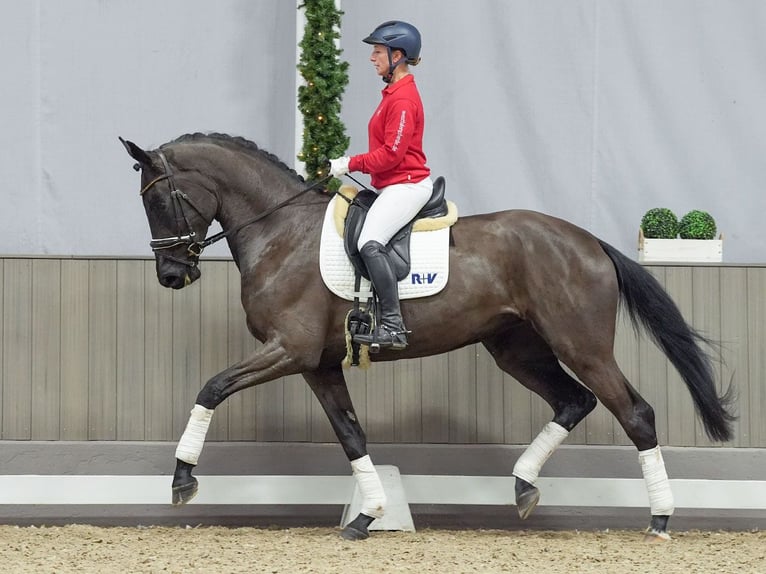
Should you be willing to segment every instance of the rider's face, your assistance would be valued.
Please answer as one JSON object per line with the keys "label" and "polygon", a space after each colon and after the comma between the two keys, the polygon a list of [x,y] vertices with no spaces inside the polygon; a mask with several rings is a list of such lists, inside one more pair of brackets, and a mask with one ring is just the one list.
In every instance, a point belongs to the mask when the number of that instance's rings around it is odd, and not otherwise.
{"label": "rider's face", "polygon": [[[389,70],[389,64],[387,48],[384,45],[374,44],[370,59],[378,75],[381,76],[388,74]],[[396,64],[403,56],[402,52],[398,50],[392,50],[392,55],[393,63]]]}

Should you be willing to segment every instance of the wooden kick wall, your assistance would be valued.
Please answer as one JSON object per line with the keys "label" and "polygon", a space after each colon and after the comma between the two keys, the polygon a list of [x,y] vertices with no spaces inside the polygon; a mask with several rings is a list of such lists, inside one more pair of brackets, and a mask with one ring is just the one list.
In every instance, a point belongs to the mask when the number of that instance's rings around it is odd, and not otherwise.
{"label": "wooden kick wall", "polygon": [[[229,260],[203,260],[203,279],[180,292],[161,288],[156,279],[153,259],[125,259],[42,257],[0,257],[0,406],[0,438],[6,440],[90,440],[175,441],[180,436],[195,398],[206,379],[255,349],[255,343],[247,332],[239,300],[239,274]],[[551,417],[548,406],[498,369],[482,346],[471,346],[442,356],[374,365],[370,371],[350,370],[347,374],[355,406],[371,442],[400,443],[528,443]],[[766,266],[656,266],[647,267],[670,292],[685,316],[697,329],[721,343],[724,363],[717,367],[719,379],[727,384],[733,375],[738,391],[736,438],[729,446],[766,448]],[[335,442],[335,438],[320,407],[299,375],[282,379],[236,394],[216,410],[207,440]],[[673,367],[647,338],[636,339],[629,325],[620,322],[615,352],[626,376],[654,408],[662,445],[705,446],[710,445],[694,413],[690,396]],[[568,444],[630,445],[611,415],[600,405],[570,437]]]}

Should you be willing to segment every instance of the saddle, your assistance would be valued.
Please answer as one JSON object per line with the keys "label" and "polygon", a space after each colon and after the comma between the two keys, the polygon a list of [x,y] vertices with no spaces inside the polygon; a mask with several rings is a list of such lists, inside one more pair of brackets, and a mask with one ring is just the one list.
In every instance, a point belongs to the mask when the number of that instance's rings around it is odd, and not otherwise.
{"label": "saddle", "polygon": [[[345,326],[347,355],[343,365],[369,367],[369,350],[352,340],[355,334],[369,334],[379,319],[379,310],[376,302],[377,296],[374,292],[363,307],[358,295],[361,278],[369,279],[369,275],[358,249],[358,240],[368,211],[379,195],[365,188],[351,199],[341,194],[348,203],[348,207],[343,220],[343,241],[344,249],[354,269],[355,275],[355,294],[353,306],[346,317]],[[449,205],[445,198],[445,179],[439,176],[434,182],[432,196],[413,219],[393,236],[386,247],[398,282],[408,276],[411,264],[410,253],[411,234],[416,226],[425,230],[451,226],[456,218],[456,213],[450,213]],[[340,227],[338,217],[335,224]],[[429,225],[428,221],[437,222]],[[452,218],[444,217],[451,214]]]}
{"label": "saddle", "polygon": [[[428,201],[413,219],[393,236],[386,247],[398,281],[409,275],[410,267],[410,244],[411,234],[416,221],[423,219],[435,218],[447,215],[449,210],[445,195],[445,178],[441,176],[435,179],[431,197]],[[369,279],[368,272],[357,247],[358,241],[367,213],[379,195],[370,190],[364,188],[350,201],[344,225],[344,248],[356,272],[364,278]]]}

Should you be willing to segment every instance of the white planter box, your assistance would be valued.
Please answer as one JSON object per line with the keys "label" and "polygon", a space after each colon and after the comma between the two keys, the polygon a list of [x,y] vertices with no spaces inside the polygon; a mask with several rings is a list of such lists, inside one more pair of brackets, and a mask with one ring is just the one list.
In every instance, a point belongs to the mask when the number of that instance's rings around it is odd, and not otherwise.
{"label": "white planter box", "polygon": [[648,239],[643,236],[642,230],[639,230],[638,257],[639,262],[722,262],[723,239],[722,234],[719,239],[709,240],[683,239]]}

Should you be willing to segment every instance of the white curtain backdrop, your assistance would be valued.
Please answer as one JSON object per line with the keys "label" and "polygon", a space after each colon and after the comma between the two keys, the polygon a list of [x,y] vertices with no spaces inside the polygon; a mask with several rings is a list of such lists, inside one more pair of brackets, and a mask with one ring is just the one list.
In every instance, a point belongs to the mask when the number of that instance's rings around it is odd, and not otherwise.
{"label": "white curtain backdrop", "polygon": [[[384,87],[368,63],[369,47],[360,40],[385,19],[405,19],[419,27],[423,36],[422,64],[413,69],[426,107],[426,150],[433,173],[447,177],[447,193],[464,215],[513,208],[535,209],[572,221],[635,257],[638,223],[651,207],[671,207],[679,217],[694,208],[711,212],[724,236],[724,261],[753,264],[766,261],[762,219],[766,210],[766,113],[766,69],[762,61],[766,48],[766,4],[760,0],[722,2],[715,0],[475,0],[390,0],[384,3],[345,0],[342,45],[351,65],[343,112],[354,154],[366,149],[366,123]],[[148,227],[137,195],[138,177],[116,137],[122,136],[150,149],[189,131],[217,131],[248,137],[289,163],[294,163],[296,4],[282,0],[165,0],[159,3],[148,0],[0,0],[0,39],[3,88],[0,92],[0,187],[7,206],[0,213],[0,254],[148,255]],[[226,254],[226,246],[215,246],[210,255]]]}

